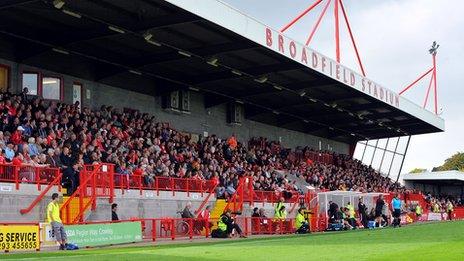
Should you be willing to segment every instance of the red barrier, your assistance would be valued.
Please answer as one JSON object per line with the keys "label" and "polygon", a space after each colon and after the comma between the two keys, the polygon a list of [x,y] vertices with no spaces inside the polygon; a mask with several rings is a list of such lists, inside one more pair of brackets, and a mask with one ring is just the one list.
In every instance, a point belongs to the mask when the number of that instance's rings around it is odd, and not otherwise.
{"label": "red barrier", "polygon": [[[128,220],[114,221],[115,222],[132,222],[141,221],[142,235],[143,239],[154,241],[162,239],[174,240],[177,239],[185,239],[208,238],[211,234],[211,227],[217,224],[218,219],[211,219],[195,218],[189,219],[165,217],[166,218],[154,218],[148,219],[136,218],[132,218]],[[235,222],[241,227],[242,231],[245,235],[260,235],[283,234],[290,234],[295,232],[294,223],[294,219],[276,220],[269,218],[235,217]],[[101,222],[81,222],[78,224],[90,224],[113,223],[112,221],[105,221]]]}
{"label": "red barrier", "polygon": [[114,187],[121,190],[121,193],[125,194],[125,190],[132,189],[139,190],[141,195],[143,190],[155,190],[158,196],[160,191],[171,191],[174,197],[176,192],[187,192],[187,197],[191,193],[201,193],[203,197],[203,193],[209,193],[217,184],[217,180],[203,180],[197,179],[162,177],[146,178],[142,176],[136,175],[114,174]]}
{"label": "red barrier", "polygon": [[15,183],[15,188],[18,189],[21,183],[30,184],[36,184],[39,191],[40,191],[42,185],[46,185],[53,181],[60,172],[59,168],[52,168],[39,166],[35,166],[24,164],[20,166],[15,166],[11,164],[0,164],[0,182],[4,182]]}

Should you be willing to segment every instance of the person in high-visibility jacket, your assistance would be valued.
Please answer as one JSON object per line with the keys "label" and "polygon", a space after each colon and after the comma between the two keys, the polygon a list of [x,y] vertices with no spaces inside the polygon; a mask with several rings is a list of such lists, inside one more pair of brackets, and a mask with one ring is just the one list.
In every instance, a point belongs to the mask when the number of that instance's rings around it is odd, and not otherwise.
{"label": "person in high-visibility jacket", "polygon": [[238,233],[240,237],[245,238],[246,238],[238,224],[237,225],[231,216],[231,212],[230,210],[226,210],[221,216],[218,222],[218,231],[214,234],[218,234],[217,235],[212,237],[228,237],[230,238],[232,233],[234,229]]}
{"label": "person in high-visibility jacket", "polygon": [[415,211],[417,218],[420,218],[423,212],[421,207],[420,204],[417,204],[415,210]]}
{"label": "person in high-visibility jacket", "polygon": [[286,200],[282,197],[278,200],[280,201],[276,203],[274,210],[274,216],[280,215],[279,214],[280,210],[282,207],[283,205],[284,207],[284,200]]}
{"label": "person in high-visibility jacket", "polygon": [[305,218],[304,215],[305,208],[300,208],[295,218],[295,223],[296,233],[299,234],[304,234],[309,232],[309,224]]}
{"label": "person in high-visibility jacket", "polygon": [[285,209],[285,207],[286,206],[282,205],[279,210],[275,213],[274,220],[274,221],[285,220],[287,215],[287,213]]}
{"label": "person in high-visibility jacket", "polygon": [[440,208],[438,202],[435,201],[433,204],[433,212],[435,213],[439,213],[440,212]]}
{"label": "person in high-visibility jacket", "polygon": [[356,227],[355,212],[354,206],[349,202],[348,202],[346,207],[348,210],[348,215],[347,220],[352,227]]}
{"label": "person in high-visibility jacket", "polygon": [[454,209],[452,202],[449,200],[448,199],[446,207],[448,216],[448,220],[452,220],[452,216]]}

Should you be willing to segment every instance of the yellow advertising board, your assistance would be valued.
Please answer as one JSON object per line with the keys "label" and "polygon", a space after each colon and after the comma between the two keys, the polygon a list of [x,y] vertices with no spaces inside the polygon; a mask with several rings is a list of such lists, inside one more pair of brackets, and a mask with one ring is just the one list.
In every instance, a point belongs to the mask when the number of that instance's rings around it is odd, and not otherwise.
{"label": "yellow advertising board", "polygon": [[7,226],[0,226],[0,251],[5,251],[28,250],[40,250],[40,245],[39,226],[35,225],[9,225]]}

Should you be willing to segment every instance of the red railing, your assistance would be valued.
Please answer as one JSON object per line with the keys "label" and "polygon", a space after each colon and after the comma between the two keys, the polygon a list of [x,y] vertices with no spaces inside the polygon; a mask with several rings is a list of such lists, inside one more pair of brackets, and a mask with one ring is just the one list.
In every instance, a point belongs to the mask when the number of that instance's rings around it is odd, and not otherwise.
{"label": "red railing", "polygon": [[262,203],[264,206],[264,203],[274,203],[278,202],[283,196],[285,203],[298,203],[299,201],[300,195],[298,192],[294,191],[288,192],[292,193],[291,197],[289,199],[287,194],[287,198],[284,196],[286,196],[284,192],[272,191],[254,191],[254,195],[253,200],[254,203]]}
{"label": "red railing", "polygon": [[[146,219],[134,218],[127,220],[115,221],[118,222],[141,222],[142,234],[142,239],[154,241],[164,239],[174,240],[177,239],[187,239],[206,238],[211,236],[211,227],[217,223],[219,219],[189,218],[168,218],[156,218]],[[294,219],[291,218],[282,220],[281,219],[277,220],[269,218],[239,217],[235,217],[235,222],[241,227],[242,231],[245,235],[254,235],[289,234],[295,232],[294,223]],[[114,223],[110,221],[105,221],[101,222],[81,222],[78,224],[91,224]]]}
{"label": "red railing", "polygon": [[292,161],[300,161],[298,162],[310,160],[314,162],[319,162],[327,164],[332,164],[334,163],[333,159],[333,155],[332,155],[328,153],[312,151],[306,151],[304,154],[302,151],[292,152],[289,155],[289,159]]}
{"label": "red railing", "polygon": [[230,210],[234,212],[237,212],[242,211],[243,205],[246,200],[245,198],[247,198],[250,203],[253,201],[253,187],[251,186],[250,177],[243,177],[239,179],[238,187],[237,185],[236,191],[228,201],[227,205],[225,206],[225,210]]}
{"label": "red railing", "polygon": [[36,184],[39,191],[41,190],[41,185],[48,184],[55,179],[56,176],[60,173],[60,169],[56,168],[43,167],[39,166],[34,166],[25,164],[17,166],[10,164],[0,164],[0,182],[4,182],[15,183],[15,188],[18,190],[21,183],[30,184]]}
{"label": "red railing", "polygon": [[[61,217],[65,224],[73,224],[79,221],[83,223],[85,211],[86,211],[92,206],[92,210],[96,210],[96,197],[108,197],[111,204],[114,196],[114,185],[113,178],[114,164],[98,164],[96,165],[86,165],[80,173],[80,185],[76,190],[64,203],[60,208],[61,214],[66,213],[65,218]],[[70,204],[74,198],[78,198],[78,209],[79,211],[73,219],[71,216]],[[85,199],[88,199],[87,203],[84,204]]]}
{"label": "red railing", "polygon": [[143,176],[137,175],[114,174],[114,186],[116,189],[120,189],[123,194],[129,189],[134,189],[139,190],[141,196],[144,190],[155,190],[158,197],[161,190],[162,191],[171,191],[174,197],[176,192],[187,192],[187,196],[190,196],[190,193],[201,193],[201,197],[204,193],[208,193],[214,189],[217,185],[217,180],[206,180],[182,178],[162,177],[147,178]]}
{"label": "red railing", "polygon": [[41,193],[28,207],[20,210],[20,213],[24,215],[25,214],[29,213],[43,198],[53,186],[58,186],[58,191],[61,192],[61,179],[62,175],[63,174],[59,173],[58,174],[55,178]]}

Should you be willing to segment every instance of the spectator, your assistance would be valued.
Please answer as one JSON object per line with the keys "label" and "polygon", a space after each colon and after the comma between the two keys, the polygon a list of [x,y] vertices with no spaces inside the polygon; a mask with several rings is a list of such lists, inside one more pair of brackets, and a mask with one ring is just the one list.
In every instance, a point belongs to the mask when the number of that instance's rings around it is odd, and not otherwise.
{"label": "spectator", "polygon": [[449,200],[448,199],[446,206],[447,213],[448,217],[448,220],[452,220],[453,213],[454,209],[454,207],[451,201]]}
{"label": "spectator", "polygon": [[351,205],[351,202],[348,202],[346,207],[345,207],[347,211],[347,218],[346,218],[351,227],[356,228],[355,210],[353,205]]}
{"label": "spectator", "polygon": [[110,220],[115,221],[119,221],[119,218],[117,212],[118,205],[115,203],[114,203],[111,205],[112,219]]}
{"label": "spectator", "polygon": [[40,155],[39,154],[40,152],[36,144],[35,143],[35,138],[31,137],[28,140],[29,155],[32,156]]}
{"label": "spectator", "polygon": [[3,149],[0,149],[0,164],[2,164],[2,165],[7,163],[6,160],[5,156],[4,155],[5,153]]}
{"label": "spectator", "polygon": [[251,217],[256,218],[256,217],[260,217],[259,212],[258,213],[259,208],[257,207],[256,206],[253,210],[253,212],[251,216]]}
{"label": "spectator", "polygon": [[65,187],[67,191],[67,195],[72,195],[75,191],[79,185],[79,165],[78,163],[74,163],[69,167],[64,170],[63,173],[62,181],[63,187]]}
{"label": "spectator", "polygon": [[7,145],[7,147],[5,149],[5,156],[6,160],[11,162],[13,159],[15,155],[14,144],[12,142],[8,142]]}
{"label": "spectator", "polygon": [[184,208],[181,215],[182,218],[195,218],[194,214],[191,211],[192,203],[190,202],[188,202]]}

